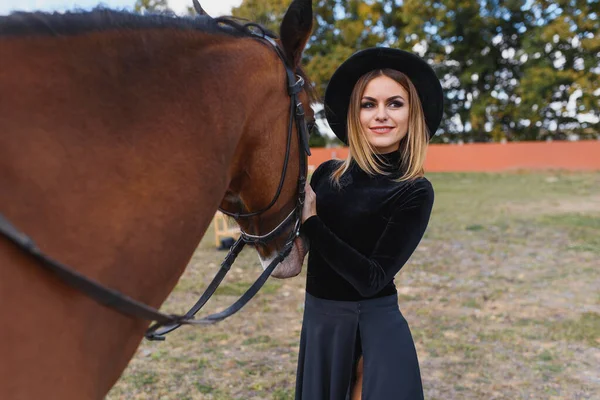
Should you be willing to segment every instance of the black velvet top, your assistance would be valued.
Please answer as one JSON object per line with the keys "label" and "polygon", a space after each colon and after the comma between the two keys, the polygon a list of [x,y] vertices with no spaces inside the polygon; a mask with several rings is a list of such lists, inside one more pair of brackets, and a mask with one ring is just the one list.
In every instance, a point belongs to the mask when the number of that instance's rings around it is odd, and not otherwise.
{"label": "black velvet top", "polygon": [[[399,172],[387,176],[383,175],[371,176],[362,171],[355,162],[340,180],[341,190],[334,187],[329,178],[341,161],[331,160],[320,165],[312,176],[311,185],[317,196],[317,215],[306,220],[302,227],[303,233],[308,237],[310,244],[307,273],[307,292],[315,297],[333,300],[354,301],[397,294],[393,278],[408,260],[421,240],[429,220],[434,198],[433,186],[425,177],[408,182],[395,182],[389,177],[399,177]],[[398,152],[382,155],[388,165],[382,168],[387,171],[398,171],[400,156]]]}

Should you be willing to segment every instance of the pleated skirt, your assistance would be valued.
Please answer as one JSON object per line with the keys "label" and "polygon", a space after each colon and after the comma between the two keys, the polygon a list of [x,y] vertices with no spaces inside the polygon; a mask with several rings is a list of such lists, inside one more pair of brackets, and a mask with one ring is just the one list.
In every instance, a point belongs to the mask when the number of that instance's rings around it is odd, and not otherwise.
{"label": "pleated skirt", "polygon": [[301,334],[296,386],[295,400],[348,400],[355,380],[355,365],[362,354],[364,366],[362,392],[362,400],[423,400],[423,391],[417,354],[408,324],[399,309],[396,295],[356,302],[336,301],[320,299],[306,293],[304,316]]}

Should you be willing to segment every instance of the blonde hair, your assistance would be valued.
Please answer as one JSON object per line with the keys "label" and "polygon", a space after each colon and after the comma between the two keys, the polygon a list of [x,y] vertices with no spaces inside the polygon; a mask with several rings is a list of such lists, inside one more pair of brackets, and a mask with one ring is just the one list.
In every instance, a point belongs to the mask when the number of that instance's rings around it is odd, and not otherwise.
{"label": "blonde hair", "polygon": [[402,86],[408,93],[409,114],[408,121],[408,134],[401,140],[398,151],[402,154],[399,169],[404,173],[396,181],[408,181],[423,176],[424,172],[423,167],[425,160],[429,136],[422,106],[416,89],[408,77],[400,71],[389,69],[378,69],[363,75],[354,86],[351,96],[347,118],[347,132],[349,148],[349,155],[332,174],[331,179],[335,186],[340,187],[339,181],[342,175],[349,169],[353,159],[362,170],[371,175],[382,174],[387,176],[391,173],[382,170],[380,166],[383,161],[368,141],[362,129],[360,118],[361,103],[364,92],[369,82],[375,78],[385,76],[392,79]]}

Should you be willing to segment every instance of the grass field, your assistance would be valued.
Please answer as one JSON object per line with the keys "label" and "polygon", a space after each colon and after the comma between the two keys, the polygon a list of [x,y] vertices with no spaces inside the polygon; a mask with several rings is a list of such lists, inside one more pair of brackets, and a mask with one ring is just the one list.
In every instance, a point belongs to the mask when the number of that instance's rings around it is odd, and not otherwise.
{"label": "grass field", "polygon": [[[410,261],[396,277],[400,307],[411,327],[420,361],[426,399],[600,399],[600,173],[515,173],[506,174],[433,174],[429,176],[436,191],[434,210],[426,235]],[[199,328],[183,327],[163,342],[143,342],[121,379],[108,396],[109,400],[124,399],[293,399],[297,353],[303,305],[304,274],[289,280],[272,280],[244,310],[219,325]],[[182,279],[163,308],[169,312],[184,312],[196,299],[216,272],[224,254],[214,249],[211,229],[199,247]],[[217,311],[230,304],[248,287],[261,270],[257,256],[250,250],[245,250],[206,311]]]}

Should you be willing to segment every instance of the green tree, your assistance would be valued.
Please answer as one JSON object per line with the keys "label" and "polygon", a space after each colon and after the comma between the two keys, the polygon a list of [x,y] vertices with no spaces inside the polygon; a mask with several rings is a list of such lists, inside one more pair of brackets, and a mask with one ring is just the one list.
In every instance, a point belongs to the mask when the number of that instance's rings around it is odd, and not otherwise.
{"label": "green tree", "polygon": [[518,92],[522,101],[516,117],[529,122],[529,138],[542,138],[549,134],[553,127],[556,132],[577,133],[583,137],[598,137],[598,124],[580,123],[576,117],[575,112],[600,117],[600,97],[596,92],[600,86],[600,17],[600,2],[596,0],[536,0],[531,7],[536,17],[534,27],[524,40],[524,49],[528,56]]}
{"label": "green tree", "polygon": [[309,145],[311,148],[314,147],[325,147],[327,144],[327,138],[320,133],[317,129],[314,129],[309,138]]}
{"label": "green tree", "polygon": [[232,14],[233,16],[255,22],[260,24],[266,28],[278,34],[280,24],[290,3],[290,0],[244,0],[240,6],[232,8]]}
{"label": "green tree", "polygon": [[135,12],[169,12],[171,11],[168,5],[168,0],[136,0],[134,7]]}
{"label": "green tree", "polygon": [[[350,55],[363,48],[381,45],[413,51],[425,58],[436,69],[445,89],[445,118],[442,125],[443,133],[434,137],[435,141],[457,141],[522,140],[543,139],[550,130],[561,130],[590,136],[599,135],[598,124],[581,123],[576,119],[575,111],[599,117],[600,35],[599,0],[384,0],[380,1],[330,0],[314,0],[315,26],[313,36],[305,53],[305,67],[321,95],[335,69]],[[260,22],[275,32],[290,0],[245,0],[233,13],[237,16]]]}

